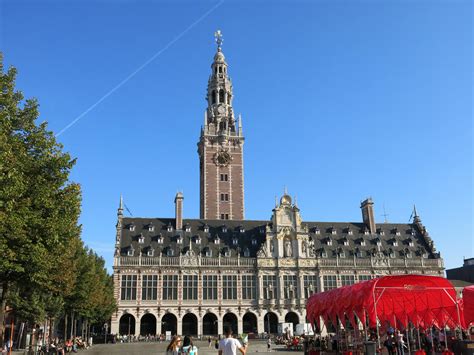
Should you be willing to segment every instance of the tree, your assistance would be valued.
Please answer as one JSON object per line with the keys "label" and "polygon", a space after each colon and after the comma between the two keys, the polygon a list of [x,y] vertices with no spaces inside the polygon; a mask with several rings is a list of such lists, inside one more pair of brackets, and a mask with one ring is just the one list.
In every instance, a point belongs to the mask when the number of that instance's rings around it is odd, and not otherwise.
{"label": "tree", "polygon": [[39,115],[38,102],[34,99],[24,100],[23,94],[15,89],[16,69],[12,67],[4,72],[3,59],[0,55],[0,256],[0,285],[1,289],[0,302],[0,346],[3,341],[5,308],[7,301],[20,307],[18,310],[24,318],[33,321],[45,316],[46,297],[56,297],[55,303],[61,304],[57,297],[74,282],[74,268],[58,270],[58,265],[64,265],[75,261],[67,258],[69,246],[80,240],[80,228],[78,221],[80,212],[81,194],[79,185],[70,181],[68,177],[75,162],[56,140],[52,132],[47,130],[46,122],[36,124]]}

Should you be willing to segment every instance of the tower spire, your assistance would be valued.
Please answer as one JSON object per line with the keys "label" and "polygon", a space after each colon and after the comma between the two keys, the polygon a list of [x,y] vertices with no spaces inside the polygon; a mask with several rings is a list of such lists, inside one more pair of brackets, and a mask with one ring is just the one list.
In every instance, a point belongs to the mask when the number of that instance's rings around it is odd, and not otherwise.
{"label": "tower spire", "polygon": [[120,194],[120,198],[119,207],[117,213],[118,216],[123,216],[123,196],[124,195]]}
{"label": "tower spire", "polygon": [[217,45],[217,49],[220,53],[222,47],[223,39],[222,32],[219,30],[217,30],[214,34],[216,43]]}

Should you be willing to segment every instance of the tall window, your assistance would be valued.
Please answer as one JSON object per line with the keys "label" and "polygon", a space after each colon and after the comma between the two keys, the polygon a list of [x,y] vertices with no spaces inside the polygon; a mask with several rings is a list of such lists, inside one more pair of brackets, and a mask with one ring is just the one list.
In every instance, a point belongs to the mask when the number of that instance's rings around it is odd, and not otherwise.
{"label": "tall window", "polygon": [[137,288],[137,275],[122,275],[121,284],[121,300],[136,300]]}
{"label": "tall window", "polygon": [[314,275],[304,275],[304,288],[305,298],[308,298],[313,294],[318,292],[317,288],[318,282],[318,276]]}
{"label": "tall window", "polygon": [[142,300],[157,300],[157,293],[158,275],[143,275],[142,278]]}
{"label": "tall window", "polygon": [[277,279],[275,275],[263,275],[263,284],[264,294],[266,299],[276,299],[277,297]]}
{"label": "tall window", "polygon": [[177,295],[178,285],[178,275],[163,275],[163,300],[176,300],[178,299]]}
{"label": "tall window", "polygon": [[218,298],[217,292],[218,282],[218,276],[216,275],[203,275],[203,299],[206,300],[217,300]]}
{"label": "tall window", "polygon": [[198,287],[198,275],[183,275],[183,300],[196,300],[198,299],[197,295]]}
{"label": "tall window", "polygon": [[242,298],[248,300],[257,298],[256,297],[256,279],[255,275],[242,275]]}
{"label": "tall window", "polygon": [[358,275],[359,282],[370,280],[372,279],[372,276],[370,275]]}
{"label": "tall window", "polygon": [[337,288],[337,276],[335,275],[326,275],[324,276],[323,277],[323,281],[324,291],[327,291],[332,289]]}
{"label": "tall window", "polygon": [[295,275],[283,275],[284,289],[284,298],[286,299],[290,299],[297,298],[297,276]]}
{"label": "tall window", "polygon": [[235,275],[223,275],[222,278],[222,282],[223,298],[224,300],[237,299],[237,276]]}
{"label": "tall window", "polygon": [[344,286],[353,285],[355,282],[355,275],[341,275],[341,285]]}

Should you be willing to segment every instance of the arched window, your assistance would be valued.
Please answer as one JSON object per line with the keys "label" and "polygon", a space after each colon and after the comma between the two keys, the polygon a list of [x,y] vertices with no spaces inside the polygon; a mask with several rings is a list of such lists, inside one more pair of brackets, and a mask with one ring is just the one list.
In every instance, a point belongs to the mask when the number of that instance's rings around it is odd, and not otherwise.
{"label": "arched window", "polygon": [[219,103],[224,103],[225,98],[225,94],[223,89],[222,88],[219,92]]}
{"label": "arched window", "polygon": [[214,91],[213,89],[212,94],[211,104],[215,104],[217,100],[217,95],[215,89]]}
{"label": "arched window", "polygon": [[222,73],[222,67],[219,67],[219,73]]}

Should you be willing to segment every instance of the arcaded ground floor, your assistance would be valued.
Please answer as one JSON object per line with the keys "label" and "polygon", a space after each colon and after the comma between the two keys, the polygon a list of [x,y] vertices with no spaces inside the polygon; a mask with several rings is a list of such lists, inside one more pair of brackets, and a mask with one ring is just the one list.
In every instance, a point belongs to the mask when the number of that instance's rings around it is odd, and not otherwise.
{"label": "arcaded ground floor", "polygon": [[154,312],[150,310],[138,313],[131,308],[127,310],[119,310],[111,323],[111,333],[123,335],[140,336],[162,334],[166,333],[197,336],[216,336],[223,333],[224,327],[230,326],[235,334],[248,333],[260,334],[265,333],[278,333],[278,323],[292,323],[294,328],[299,324],[305,323],[305,310],[298,310],[284,309],[272,311],[264,310],[258,312],[249,309],[245,310],[239,307],[225,309],[218,307],[204,310],[194,310],[168,309],[164,312]]}
{"label": "arcaded ground floor", "polygon": [[[118,354],[131,354],[135,355],[156,354],[165,354],[165,349],[169,342],[157,343],[150,343],[140,342],[140,343],[96,345],[90,349],[81,353],[85,355],[95,355]],[[254,354],[267,352],[267,348],[266,341],[262,340],[251,340],[249,346],[247,354]],[[199,355],[217,355],[217,350],[213,347],[209,348],[207,342],[203,341],[196,341],[195,343],[199,350]],[[277,352],[281,355],[298,354],[302,352],[292,351],[287,351],[281,346],[272,345],[272,352]]]}

